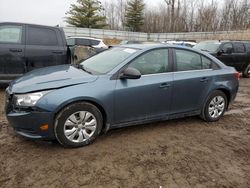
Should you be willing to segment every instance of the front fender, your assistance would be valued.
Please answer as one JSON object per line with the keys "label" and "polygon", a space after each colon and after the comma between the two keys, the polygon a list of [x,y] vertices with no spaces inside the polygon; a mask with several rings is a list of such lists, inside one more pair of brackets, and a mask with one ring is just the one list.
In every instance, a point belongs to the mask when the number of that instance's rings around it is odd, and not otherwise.
{"label": "front fender", "polygon": [[55,90],[51,92],[46,95],[40,100],[38,102],[36,106],[41,109],[43,109],[47,111],[49,111],[55,114],[57,113],[66,106],[75,102],[81,101],[85,101],[90,102],[97,105],[97,107],[101,107],[103,109],[99,109],[105,111],[107,123],[112,122],[113,118],[113,111],[114,103],[113,98],[114,93],[115,81],[111,81],[109,80],[105,82],[105,80],[99,81],[100,82],[89,83],[72,86]]}

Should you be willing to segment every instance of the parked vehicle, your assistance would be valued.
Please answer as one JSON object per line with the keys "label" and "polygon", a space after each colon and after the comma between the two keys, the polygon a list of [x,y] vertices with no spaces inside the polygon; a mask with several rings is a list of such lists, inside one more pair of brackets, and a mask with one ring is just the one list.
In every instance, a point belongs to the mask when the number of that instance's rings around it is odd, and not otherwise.
{"label": "parked vehicle", "polygon": [[205,42],[201,42],[195,46],[193,48],[205,51],[206,51],[220,60],[224,63],[229,66],[235,67],[238,71],[243,73],[243,76],[249,78],[250,76],[250,42],[240,41],[203,41]]}
{"label": "parked vehicle", "polygon": [[66,40],[64,32],[61,28],[29,24],[15,23],[11,23],[8,22],[4,23],[0,23],[0,83],[8,83],[15,78],[20,76],[27,72],[37,68],[48,66],[66,64],[70,63],[69,58],[69,51],[66,44]]}
{"label": "parked vehicle", "polygon": [[67,44],[71,52],[71,61],[73,64],[77,64],[81,61],[87,59],[92,56],[97,54],[103,51],[108,49],[108,46],[102,41],[104,40],[99,39],[84,37],[70,37],[65,40],[67,40]]}
{"label": "parked vehicle", "polygon": [[161,42],[153,41],[143,41],[129,40],[125,40],[121,41],[120,45],[125,45],[140,44],[158,44]]}
{"label": "parked vehicle", "polygon": [[191,48],[197,44],[196,42],[190,41],[165,41],[162,43],[168,44],[177,45],[189,47]]}
{"label": "parked vehicle", "polygon": [[131,40],[124,40],[120,42],[120,45],[124,45],[133,44],[142,44],[142,42],[141,41]]}
{"label": "parked vehicle", "polygon": [[96,49],[97,53],[102,51],[109,48],[108,47],[105,43],[104,43],[102,39],[91,38],[87,37],[69,37],[68,39],[67,37],[67,42],[68,46],[88,46],[93,48]]}
{"label": "parked vehicle", "polygon": [[198,115],[206,121],[217,121],[221,118],[231,102],[235,99],[239,84],[239,74],[234,68],[226,66],[214,57],[206,53],[183,47],[167,45],[128,45],[109,49],[86,60],[78,66],[64,65],[35,70],[12,82],[6,92],[6,115],[9,122],[17,133],[28,138],[39,139],[56,139],[63,145],[69,147],[77,147],[87,145],[94,141],[101,132],[116,128],[133,125],[165,120],[182,117]]}

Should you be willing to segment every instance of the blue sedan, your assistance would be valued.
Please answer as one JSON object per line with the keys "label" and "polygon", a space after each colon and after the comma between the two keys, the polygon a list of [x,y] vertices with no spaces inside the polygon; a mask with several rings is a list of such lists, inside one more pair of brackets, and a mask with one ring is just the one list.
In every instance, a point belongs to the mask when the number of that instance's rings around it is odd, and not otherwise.
{"label": "blue sedan", "polygon": [[182,46],[158,45],[129,45],[116,47],[101,53],[84,61],[78,65],[63,65],[35,70],[12,82],[6,91],[6,115],[9,122],[16,132],[22,136],[34,139],[58,140],[65,147],[78,147],[86,145],[94,141],[101,132],[106,132],[110,129],[165,120],[182,117],[199,115],[204,120],[208,122],[218,121],[222,116],[236,96],[239,84],[239,73],[233,68],[227,66],[209,54]]}

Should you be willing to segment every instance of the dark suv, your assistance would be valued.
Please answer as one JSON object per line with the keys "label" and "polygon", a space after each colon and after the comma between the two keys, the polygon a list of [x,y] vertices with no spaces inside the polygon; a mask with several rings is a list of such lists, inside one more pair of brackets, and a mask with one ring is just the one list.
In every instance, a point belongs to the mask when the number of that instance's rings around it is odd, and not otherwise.
{"label": "dark suv", "polygon": [[250,42],[242,41],[204,41],[199,43],[194,47],[194,48],[209,52],[210,54],[214,56],[220,60],[225,64],[229,66],[235,67],[237,70],[243,73],[243,76],[249,78],[250,76]]}
{"label": "dark suv", "polygon": [[64,32],[62,28],[30,24],[18,23],[6,22],[4,23],[0,23],[0,84],[4,83],[8,83],[12,80],[18,77],[23,75],[25,73],[35,69],[50,66],[65,64],[69,64],[69,52],[68,48],[66,44],[66,40]]}

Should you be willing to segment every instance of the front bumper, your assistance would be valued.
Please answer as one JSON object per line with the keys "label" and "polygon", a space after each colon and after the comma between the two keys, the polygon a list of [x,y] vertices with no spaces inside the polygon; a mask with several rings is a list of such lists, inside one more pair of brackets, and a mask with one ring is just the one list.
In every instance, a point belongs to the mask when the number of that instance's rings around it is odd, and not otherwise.
{"label": "front bumper", "polygon": [[[54,117],[52,113],[50,112],[17,112],[13,111],[6,114],[9,123],[14,129],[16,133],[22,136],[32,139],[41,139],[50,140],[55,139],[53,121],[54,123],[53,117]],[[40,127],[44,125],[48,125],[48,130],[41,130]]]}
{"label": "front bumper", "polygon": [[[7,87],[6,92],[5,111],[7,119],[10,125],[14,128],[15,132],[22,136],[32,139],[42,139],[51,140],[55,139],[54,130],[54,113],[41,110],[42,109],[17,109],[13,104],[13,95],[9,90]],[[45,130],[40,128],[40,127],[44,125],[48,125],[48,129]]]}

